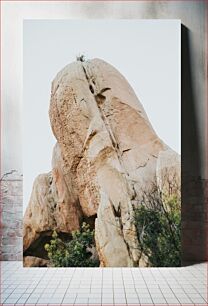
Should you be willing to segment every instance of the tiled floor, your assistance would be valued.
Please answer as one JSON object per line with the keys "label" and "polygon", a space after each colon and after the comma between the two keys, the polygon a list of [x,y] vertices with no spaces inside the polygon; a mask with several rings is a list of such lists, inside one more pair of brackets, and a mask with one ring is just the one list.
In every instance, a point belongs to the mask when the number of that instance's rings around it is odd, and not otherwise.
{"label": "tiled floor", "polygon": [[45,305],[49,304],[66,305],[143,305],[151,304],[186,305],[207,305],[207,264],[200,264],[187,267],[177,268],[94,268],[22,268],[22,262],[1,262],[1,299],[0,304],[7,305],[21,304],[30,305],[40,304]]}

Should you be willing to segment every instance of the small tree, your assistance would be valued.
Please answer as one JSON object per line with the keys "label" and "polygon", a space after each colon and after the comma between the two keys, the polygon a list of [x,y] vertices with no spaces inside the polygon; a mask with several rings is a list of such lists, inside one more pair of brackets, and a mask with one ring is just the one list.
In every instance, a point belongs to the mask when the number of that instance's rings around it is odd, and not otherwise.
{"label": "small tree", "polygon": [[151,189],[147,192],[143,192],[143,194],[141,202],[135,210],[135,222],[138,238],[142,252],[148,257],[151,265],[154,266],[181,266],[181,208],[180,189],[173,193],[169,192],[165,193],[154,184],[153,184]]}
{"label": "small tree", "polygon": [[76,60],[81,62],[85,62],[86,58],[85,60],[85,55],[81,54],[82,55],[76,56]]}
{"label": "small tree", "polygon": [[48,253],[48,256],[52,265],[56,267],[90,267],[99,266],[99,261],[97,256],[94,252],[95,248],[94,234],[94,230],[91,231],[88,224],[83,223],[81,229],[76,231],[72,232],[72,240],[68,242],[64,242],[59,238],[57,233],[54,230],[52,237],[53,238],[50,242],[50,244],[45,244],[45,248]]}

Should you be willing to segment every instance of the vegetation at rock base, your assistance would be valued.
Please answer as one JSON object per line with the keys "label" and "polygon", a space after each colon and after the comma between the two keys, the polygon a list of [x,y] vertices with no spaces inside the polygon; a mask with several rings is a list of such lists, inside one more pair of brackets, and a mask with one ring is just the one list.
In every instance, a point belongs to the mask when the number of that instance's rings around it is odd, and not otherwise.
{"label": "vegetation at rock base", "polygon": [[48,256],[53,267],[95,267],[99,266],[99,261],[96,253],[94,237],[94,230],[90,230],[89,224],[83,223],[80,230],[72,232],[72,239],[67,242],[62,241],[58,236],[55,230],[52,236],[53,239],[49,242],[51,243],[45,245],[45,248],[48,253]]}
{"label": "vegetation at rock base", "polygon": [[[181,266],[181,195],[179,187],[175,184],[174,187],[161,189],[154,183],[149,191],[144,191],[140,201],[136,207],[134,207],[134,220],[137,232],[137,236],[139,241],[139,245],[142,252],[148,259],[150,266],[160,267]],[[99,261],[95,245],[94,234],[94,230],[91,230],[89,225],[84,222],[79,230],[72,232],[72,239],[66,242],[61,239],[58,234],[54,231],[50,243],[46,244],[45,248],[48,254],[50,260],[50,264],[55,267],[95,267],[99,266]]]}
{"label": "vegetation at rock base", "polygon": [[159,267],[181,266],[181,205],[180,192],[170,193],[165,194],[158,189],[158,187],[153,187],[152,192],[145,193],[141,205],[135,209],[135,223],[137,231],[137,234],[142,252],[147,256],[150,262],[151,266]]}

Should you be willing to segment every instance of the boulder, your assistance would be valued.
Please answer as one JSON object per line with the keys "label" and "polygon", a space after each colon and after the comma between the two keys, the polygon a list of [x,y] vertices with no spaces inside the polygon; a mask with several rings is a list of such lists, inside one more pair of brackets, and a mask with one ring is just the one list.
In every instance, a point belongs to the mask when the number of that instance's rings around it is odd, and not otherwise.
{"label": "boulder", "polygon": [[44,259],[32,256],[25,256],[23,259],[23,266],[26,267],[47,267],[49,263],[49,261]]}
{"label": "boulder", "polygon": [[54,192],[52,189],[52,177],[51,172],[48,174],[42,174],[37,177],[34,182],[32,192],[29,203],[24,216],[23,225],[23,251],[27,250],[31,244],[33,242],[39,238],[42,232],[46,232],[56,227],[56,224],[54,216],[54,211],[56,207],[56,203],[54,200]]}
{"label": "boulder", "polygon": [[136,234],[133,218],[133,207],[140,203],[141,190],[148,189],[156,179],[157,160],[160,153],[169,149],[158,137],[152,127],[142,106],[128,82],[114,67],[99,59],[95,59],[85,62],[78,61],[67,66],[53,80],[49,114],[52,128],[63,156],[63,170],[65,174],[70,174],[71,179],[65,183],[71,188],[72,181],[74,193],[78,195],[81,208],[85,216],[96,216],[95,229],[96,244],[102,266],[136,266],[145,261],[142,256]]}
{"label": "boulder", "polygon": [[86,62],[78,61],[67,66],[57,74],[52,84],[51,97],[49,113],[52,130],[57,140],[52,159],[52,172],[38,177],[35,182],[29,205],[24,218],[24,246],[26,250],[43,232],[54,229],[60,232],[70,233],[79,228],[81,219],[94,220],[96,247],[102,267],[118,267],[147,266],[149,261],[142,253],[137,237],[134,221],[134,208],[140,205],[142,192],[151,188],[153,184],[161,184],[161,179],[166,165],[171,154],[171,160],[176,160],[172,165],[173,169],[180,169],[180,158],[175,152],[169,149],[157,135],[152,127],[143,107],[128,82],[114,67],[99,59],[94,59]]}

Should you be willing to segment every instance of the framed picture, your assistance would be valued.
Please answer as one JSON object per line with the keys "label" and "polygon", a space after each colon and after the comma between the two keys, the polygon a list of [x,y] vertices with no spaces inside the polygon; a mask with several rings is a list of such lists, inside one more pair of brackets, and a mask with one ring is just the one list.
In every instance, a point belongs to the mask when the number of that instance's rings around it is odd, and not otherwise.
{"label": "framed picture", "polygon": [[24,144],[23,148],[24,164],[24,208],[23,231],[24,266],[73,267],[146,267],[181,266],[181,190],[180,125],[181,117],[180,112],[181,52],[180,37],[181,25],[180,20],[150,20],[25,20],[23,27],[23,80]]}

